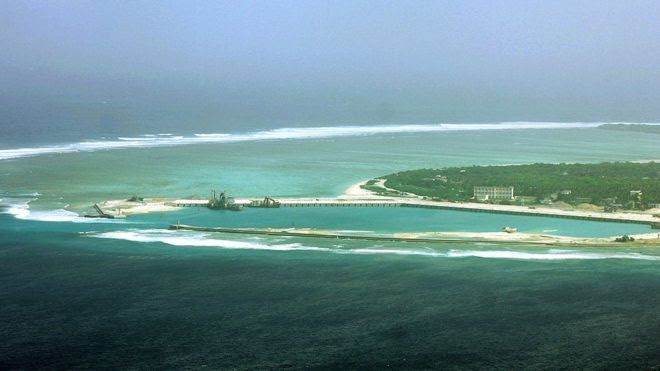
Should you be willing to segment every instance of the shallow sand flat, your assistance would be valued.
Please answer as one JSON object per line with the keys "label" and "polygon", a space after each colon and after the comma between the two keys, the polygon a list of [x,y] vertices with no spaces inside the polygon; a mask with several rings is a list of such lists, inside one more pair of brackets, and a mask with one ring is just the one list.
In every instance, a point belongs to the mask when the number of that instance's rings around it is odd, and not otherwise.
{"label": "shallow sand flat", "polygon": [[98,206],[105,212],[111,215],[124,215],[126,216],[131,215],[144,214],[156,212],[166,212],[178,210],[180,208],[165,204],[170,200],[162,198],[149,198],[151,199],[146,199],[142,202],[138,202],[123,200],[110,200],[99,203]]}
{"label": "shallow sand flat", "polygon": [[[421,233],[403,233],[395,234],[394,237],[407,238],[454,238],[474,240],[482,240],[508,242],[506,241],[517,242],[571,244],[589,245],[594,244],[606,244],[615,243],[614,239],[620,236],[602,237],[573,237],[557,235],[521,233],[491,232],[423,232]],[[648,233],[632,235],[637,243],[660,245],[660,233]],[[625,246],[629,244],[621,244],[621,246]]]}
{"label": "shallow sand flat", "polygon": [[206,227],[178,224],[169,227],[173,230],[184,230],[205,232],[287,236],[296,237],[326,238],[354,240],[364,240],[398,242],[445,243],[480,243],[530,245],[544,245],[586,247],[639,247],[643,246],[654,247],[660,247],[660,237],[656,234],[645,234],[635,235],[635,242],[620,243],[614,242],[615,237],[595,238],[586,238],[537,234],[494,232],[429,232],[385,234],[348,234],[333,230],[324,230],[309,228],[236,228]]}
{"label": "shallow sand flat", "polygon": [[344,194],[340,195],[339,198],[380,198],[384,196],[380,196],[369,190],[362,188],[363,185],[366,185],[367,181],[363,181],[354,184],[349,187],[345,190]]}

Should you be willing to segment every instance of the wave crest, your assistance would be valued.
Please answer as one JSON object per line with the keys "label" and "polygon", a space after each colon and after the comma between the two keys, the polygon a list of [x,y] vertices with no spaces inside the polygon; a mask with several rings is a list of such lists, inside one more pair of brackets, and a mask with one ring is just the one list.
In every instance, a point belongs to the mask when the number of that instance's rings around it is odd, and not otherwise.
{"label": "wave crest", "polygon": [[214,247],[232,249],[267,250],[278,251],[316,251],[343,254],[372,255],[400,255],[421,256],[435,258],[475,258],[521,260],[529,261],[552,260],[588,260],[621,259],[660,261],[660,256],[648,255],[637,253],[613,252],[586,252],[573,250],[550,249],[542,251],[488,250],[462,250],[452,249],[448,251],[437,251],[430,249],[389,249],[380,247],[374,248],[332,248],[308,246],[297,243],[281,244],[275,243],[269,244],[267,240],[257,240],[251,239],[240,241],[211,238],[209,234],[186,231],[175,231],[159,229],[131,230],[96,233],[90,233],[88,237],[126,240],[130,241],[151,243],[158,242],[176,246],[205,247]]}
{"label": "wave crest", "polygon": [[85,218],[74,212],[65,209],[45,210],[30,210],[30,203],[36,199],[11,199],[5,198],[0,205],[0,213],[12,215],[15,219],[23,220],[47,222],[62,222],[85,223],[123,223],[123,220],[99,219]]}
{"label": "wave crest", "polygon": [[181,233],[177,231],[173,231],[158,229],[146,229],[144,230],[135,230],[107,232],[90,235],[97,238],[118,239],[139,242],[159,242],[175,246],[208,247],[215,247],[233,249],[267,250],[284,251],[298,251],[302,250],[313,251],[328,251],[331,249],[305,246],[299,243],[283,244],[276,244],[270,245],[262,243],[208,238],[206,234],[198,234],[187,232]]}
{"label": "wave crest", "polygon": [[0,150],[0,160],[4,160],[51,154],[82,152],[117,149],[157,147],[206,143],[225,143],[268,140],[309,139],[385,134],[424,132],[497,130],[545,129],[594,128],[606,123],[599,122],[592,123],[578,122],[503,122],[501,123],[473,124],[398,125],[384,126],[343,126],[321,127],[284,128],[236,134],[218,133],[196,134],[192,136],[175,136],[171,134],[148,134],[141,137],[120,137],[115,140],[86,141],[57,145]]}

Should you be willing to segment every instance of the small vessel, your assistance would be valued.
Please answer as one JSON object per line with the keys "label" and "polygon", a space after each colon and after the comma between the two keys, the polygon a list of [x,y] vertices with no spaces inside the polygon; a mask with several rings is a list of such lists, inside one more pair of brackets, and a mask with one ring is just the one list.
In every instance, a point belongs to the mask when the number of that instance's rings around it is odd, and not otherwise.
{"label": "small vessel", "polygon": [[515,233],[517,232],[517,228],[508,226],[502,228],[502,231],[508,233]]}

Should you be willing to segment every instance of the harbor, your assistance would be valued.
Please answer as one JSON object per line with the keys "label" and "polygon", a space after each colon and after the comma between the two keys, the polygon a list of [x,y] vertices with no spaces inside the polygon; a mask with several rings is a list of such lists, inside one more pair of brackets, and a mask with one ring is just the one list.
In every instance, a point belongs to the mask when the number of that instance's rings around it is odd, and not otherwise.
{"label": "harbor", "polygon": [[545,207],[532,207],[478,203],[474,202],[466,203],[436,201],[415,197],[393,197],[373,196],[353,197],[343,196],[331,198],[291,197],[275,197],[253,198],[230,197],[223,192],[214,194],[210,199],[196,198],[173,199],[157,198],[147,198],[137,201],[132,199],[109,201],[93,204],[96,214],[86,215],[87,217],[114,218],[123,218],[130,215],[143,213],[172,211],[181,208],[200,207],[218,210],[240,211],[244,208],[301,208],[305,207],[322,208],[353,207],[418,208],[515,215],[534,216],[621,223],[630,223],[648,225],[655,229],[660,229],[660,219],[657,215],[631,212],[620,212],[614,213],[573,210],[567,210]]}

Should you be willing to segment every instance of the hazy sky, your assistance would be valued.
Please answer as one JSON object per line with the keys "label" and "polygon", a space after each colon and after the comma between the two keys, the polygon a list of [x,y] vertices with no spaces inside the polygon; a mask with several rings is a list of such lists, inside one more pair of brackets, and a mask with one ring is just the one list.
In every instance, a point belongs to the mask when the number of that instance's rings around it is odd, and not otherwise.
{"label": "hazy sky", "polygon": [[36,101],[43,101],[43,115],[52,110],[56,120],[92,119],[96,104],[104,104],[112,122],[150,120],[162,113],[189,122],[221,120],[237,125],[268,126],[270,120],[294,125],[351,123],[528,120],[605,120],[660,121],[660,1],[392,1],[230,1],[136,1],[5,1],[0,3],[0,95],[5,126],[36,118],[34,112],[23,112]]}

